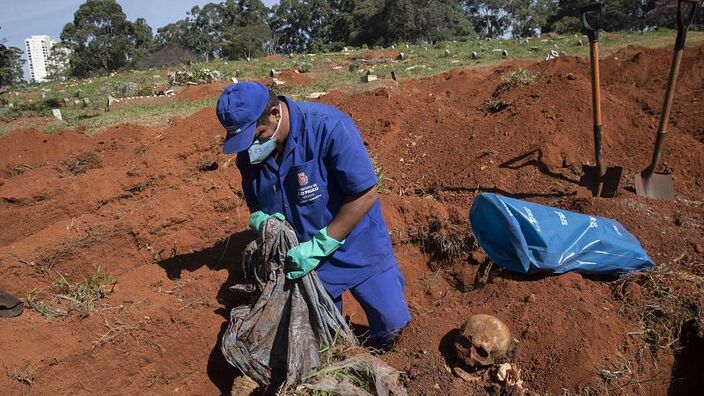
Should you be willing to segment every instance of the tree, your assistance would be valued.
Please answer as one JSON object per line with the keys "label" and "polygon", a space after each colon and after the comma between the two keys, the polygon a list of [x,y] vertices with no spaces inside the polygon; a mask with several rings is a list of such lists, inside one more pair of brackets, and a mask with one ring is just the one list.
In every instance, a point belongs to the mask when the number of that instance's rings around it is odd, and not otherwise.
{"label": "tree", "polygon": [[6,39],[2,39],[0,42],[0,89],[14,85],[22,81],[23,73],[22,67],[25,61],[25,60],[21,58],[22,50],[16,47],[9,47],[5,46]]}
{"label": "tree", "polygon": [[70,63],[71,50],[63,43],[57,43],[52,46],[49,51],[49,55],[47,65],[47,79],[54,81],[59,80],[64,80],[68,75],[69,71],[68,67]]}
{"label": "tree", "polygon": [[467,19],[463,14],[458,0],[357,0],[350,11],[343,20],[349,25],[349,42],[354,45],[364,44],[375,45],[389,45],[400,41],[432,43],[467,34],[470,26]]}
{"label": "tree", "polygon": [[138,18],[131,25],[130,45],[134,47],[133,60],[138,60],[150,54],[154,47],[154,40],[152,28],[149,26],[144,18]]}
{"label": "tree", "polygon": [[221,28],[222,34],[222,54],[229,59],[238,59],[243,58],[248,60],[252,57],[263,54],[272,38],[272,32],[266,21],[269,10],[261,0],[227,0],[222,6]]}
{"label": "tree", "polygon": [[111,71],[126,66],[135,60],[140,55],[150,50],[145,47],[151,43],[151,29],[142,18],[134,23],[128,21],[120,5],[114,0],[88,0],[74,13],[74,21],[65,25],[61,34],[61,41],[71,50],[70,61],[71,72],[74,76],[82,77],[98,73]]}
{"label": "tree", "polygon": [[222,49],[223,55],[229,59],[245,59],[249,61],[253,57],[261,55],[265,52],[265,48],[272,37],[270,27],[265,23],[258,23],[242,26],[236,26],[229,30],[223,33],[223,38]]}
{"label": "tree", "polygon": [[202,59],[207,60],[221,55],[222,4],[208,3],[202,7],[194,6],[187,14],[186,18],[157,29],[157,43],[160,48],[184,48],[199,54]]}
{"label": "tree", "polygon": [[504,7],[508,1],[498,0],[463,0],[463,10],[468,17],[476,33],[483,38],[497,38],[503,36],[509,28],[510,24],[509,14]]}
{"label": "tree", "polygon": [[542,33],[543,27],[547,24],[548,18],[556,12],[557,6],[553,0],[513,0],[507,3],[506,9],[510,22],[509,29],[513,38],[518,38],[534,36],[537,34]]}
{"label": "tree", "polygon": [[307,51],[314,47],[325,47],[333,41],[334,12],[331,3],[326,0],[282,0],[272,11],[272,16],[269,21],[270,26],[276,39],[276,49],[283,52],[302,52]]}
{"label": "tree", "polygon": [[183,48],[197,53],[203,59],[209,59],[213,53],[214,49],[208,48],[204,48],[194,34],[195,26],[187,19],[183,19],[176,22],[168,24],[162,27],[157,29],[157,35],[155,39],[157,47],[161,49],[170,48]]}
{"label": "tree", "polygon": [[[609,0],[606,4],[605,13],[606,17],[602,23],[602,28],[607,31],[626,30],[642,30],[646,25],[646,14],[654,7],[656,2],[652,0]],[[587,3],[578,2],[571,0],[559,0],[557,3],[556,11],[547,21],[546,30],[577,31],[581,28],[577,19],[580,15],[579,8]]]}
{"label": "tree", "polygon": [[264,48],[271,40],[271,31],[265,20],[270,10],[259,0],[228,0],[222,3],[209,3],[201,7],[196,6],[191,9],[186,18],[158,29],[157,42],[160,48],[174,47],[187,49],[198,53],[205,60],[215,57],[239,58],[257,55],[264,52]]}

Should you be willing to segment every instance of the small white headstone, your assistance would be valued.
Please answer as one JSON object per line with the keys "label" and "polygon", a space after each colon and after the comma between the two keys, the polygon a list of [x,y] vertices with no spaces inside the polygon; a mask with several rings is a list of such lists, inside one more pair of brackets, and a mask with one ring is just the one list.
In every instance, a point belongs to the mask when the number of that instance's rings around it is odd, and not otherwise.
{"label": "small white headstone", "polygon": [[327,94],[326,92],[314,92],[306,96],[307,99],[317,99]]}
{"label": "small white headstone", "polygon": [[62,117],[60,109],[56,108],[55,108],[53,109],[52,110],[53,116],[57,119],[61,121],[62,121]]}

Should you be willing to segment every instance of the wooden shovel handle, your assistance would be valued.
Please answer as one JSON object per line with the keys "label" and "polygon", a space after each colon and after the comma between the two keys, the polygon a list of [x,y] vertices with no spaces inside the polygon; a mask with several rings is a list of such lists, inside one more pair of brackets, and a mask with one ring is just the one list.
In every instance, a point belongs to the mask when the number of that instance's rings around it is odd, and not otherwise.
{"label": "wooden shovel handle", "polygon": [[[660,159],[665,136],[666,135],[674,93],[685,43],[687,32],[694,19],[697,10],[699,6],[699,1],[683,0],[679,0],[677,10],[677,34],[671,67],[669,74],[666,94],[660,117],[655,147],[650,164],[643,173],[646,177],[654,172]],[[684,18],[682,11],[682,3],[689,3],[691,7],[688,15]]]}

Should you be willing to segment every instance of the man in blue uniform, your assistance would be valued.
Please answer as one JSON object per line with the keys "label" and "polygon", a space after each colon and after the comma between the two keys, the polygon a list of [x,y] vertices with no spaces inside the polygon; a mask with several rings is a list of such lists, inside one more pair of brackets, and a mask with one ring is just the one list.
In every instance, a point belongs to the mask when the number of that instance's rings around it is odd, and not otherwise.
{"label": "man in blue uniform", "polygon": [[223,152],[237,154],[236,162],[242,177],[242,188],[250,213],[249,226],[260,233],[264,222],[272,215],[286,220],[293,226],[301,243],[287,252],[286,278],[298,279],[314,269],[337,306],[342,309],[342,292],[349,290],[365,311],[370,327],[370,345],[385,348],[393,344],[411,317],[403,294],[404,280],[395,259],[376,190],[377,180],[371,161],[353,121],[334,107],[316,103],[295,102],[286,97],[278,97],[261,84],[250,81],[229,85],[220,96],[216,109],[218,119],[227,131]]}

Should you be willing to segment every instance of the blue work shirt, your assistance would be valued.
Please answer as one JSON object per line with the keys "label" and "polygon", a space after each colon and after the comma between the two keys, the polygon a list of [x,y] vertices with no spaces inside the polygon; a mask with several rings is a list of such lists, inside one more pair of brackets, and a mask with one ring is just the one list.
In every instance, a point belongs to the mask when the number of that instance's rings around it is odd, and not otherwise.
{"label": "blue work shirt", "polygon": [[[373,188],[378,182],[370,159],[356,126],[348,116],[331,106],[317,103],[295,102],[285,97],[280,97],[289,107],[290,129],[280,165],[276,162],[274,154],[261,164],[251,165],[247,151],[237,153],[236,163],[242,175],[242,189],[248,206],[257,207],[267,214],[282,213],[295,230],[300,242],[308,241],[323,228],[327,227],[339,211],[346,197]],[[377,273],[396,265],[386,225],[382,216],[380,203],[378,199],[360,222],[347,236],[344,244],[316,268],[319,277],[329,294],[334,298]]]}

